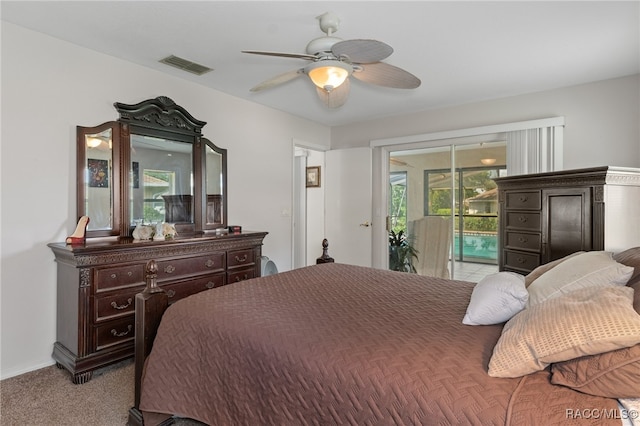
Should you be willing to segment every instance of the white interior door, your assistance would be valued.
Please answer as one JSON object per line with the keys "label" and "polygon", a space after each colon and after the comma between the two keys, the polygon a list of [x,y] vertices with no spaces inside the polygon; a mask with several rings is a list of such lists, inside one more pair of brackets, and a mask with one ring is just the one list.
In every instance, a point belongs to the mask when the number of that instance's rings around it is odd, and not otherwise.
{"label": "white interior door", "polygon": [[293,267],[294,269],[306,266],[307,248],[307,213],[306,208],[307,204],[305,182],[306,175],[305,171],[307,158],[306,153],[302,150],[296,150],[294,158],[293,189],[294,187],[293,208],[293,248],[292,252],[293,258]]}
{"label": "white interior door", "polygon": [[325,231],[329,244],[329,254],[334,258],[336,262],[364,266],[372,266],[372,152],[369,147],[326,151],[325,198]]}

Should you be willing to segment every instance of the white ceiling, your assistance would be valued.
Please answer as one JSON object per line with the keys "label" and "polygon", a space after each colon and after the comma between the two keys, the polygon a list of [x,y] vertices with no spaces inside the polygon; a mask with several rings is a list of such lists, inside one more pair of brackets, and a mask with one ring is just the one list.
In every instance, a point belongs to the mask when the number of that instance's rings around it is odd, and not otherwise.
{"label": "white ceiling", "polygon": [[[88,48],[330,126],[527,93],[640,73],[640,1],[585,1],[554,2],[362,1],[336,2],[294,1],[279,2],[217,1],[66,1],[3,1],[1,5],[1,19]],[[350,97],[344,106],[334,111],[326,108],[318,101],[313,84],[304,77],[262,92],[250,93],[250,88],[266,79],[306,64],[304,60],[243,54],[240,50],[264,50],[304,54],[307,42],[323,35],[315,17],[330,10],[342,20],[335,36],[345,39],[365,38],[383,41],[394,48],[394,53],[384,61],[413,73],[423,81],[416,90],[388,89],[352,80]],[[157,62],[171,54],[211,67],[214,71],[199,77]]]}

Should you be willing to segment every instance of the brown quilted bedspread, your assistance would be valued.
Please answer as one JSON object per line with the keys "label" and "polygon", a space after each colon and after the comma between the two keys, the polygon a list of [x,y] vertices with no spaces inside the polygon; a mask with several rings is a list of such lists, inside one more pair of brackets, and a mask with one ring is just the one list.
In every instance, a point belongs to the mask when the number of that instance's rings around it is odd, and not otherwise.
{"label": "brown quilted bedspread", "polygon": [[[221,287],[189,297],[171,306],[164,315],[143,379],[140,409],[147,412],[166,413],[198,420],[211,425],[458,425],[582,424],[586,422],[567,419],[567,410],[616,410],[616,401],[582,394],[549,383],[549,373],[545,371],[518,379],[491,378],[487,374],[487,366],[502,326],[466,326],[461,323],[474,284],[340,264],[323,264]],[[606,424],[602,414],[592,424]],[[620,420],[613,419],[610,424],[620,425]],[[594,417],[595,411],[581,411]]]}

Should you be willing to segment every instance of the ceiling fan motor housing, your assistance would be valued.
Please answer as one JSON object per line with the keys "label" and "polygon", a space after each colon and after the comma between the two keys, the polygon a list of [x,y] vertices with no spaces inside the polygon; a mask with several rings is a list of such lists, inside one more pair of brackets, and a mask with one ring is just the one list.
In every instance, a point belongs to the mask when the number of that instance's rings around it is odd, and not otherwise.
{"label": "ceiling fan motor housing", "polygon": [[333,45],[343,40],[336,37],[324,36],[315,39],[311,41],[307,44],[306,50],[307,54],[316,55],[324,53],[332,55],[331,52]]}

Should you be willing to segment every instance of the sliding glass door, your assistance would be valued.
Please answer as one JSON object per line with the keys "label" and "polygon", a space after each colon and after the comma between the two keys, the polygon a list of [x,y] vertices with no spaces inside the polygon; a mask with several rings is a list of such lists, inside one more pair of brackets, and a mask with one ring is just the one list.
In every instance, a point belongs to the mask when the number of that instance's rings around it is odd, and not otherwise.
{"label": "sliding glass door", "polygon": [[[460,145],[450,144],[440,147],[390,152],[389,197],[390,263],[394,244],[408,246],[416,250],[413,256],[409,250],[408,260],[419,274],[456,278],[456,262],[497,265],[497,228],[498,204],[496,186],[493,178],[506,174],[506,143],[493,141]],[[393,240],[400,232],[404,237],[404,241]]]}

